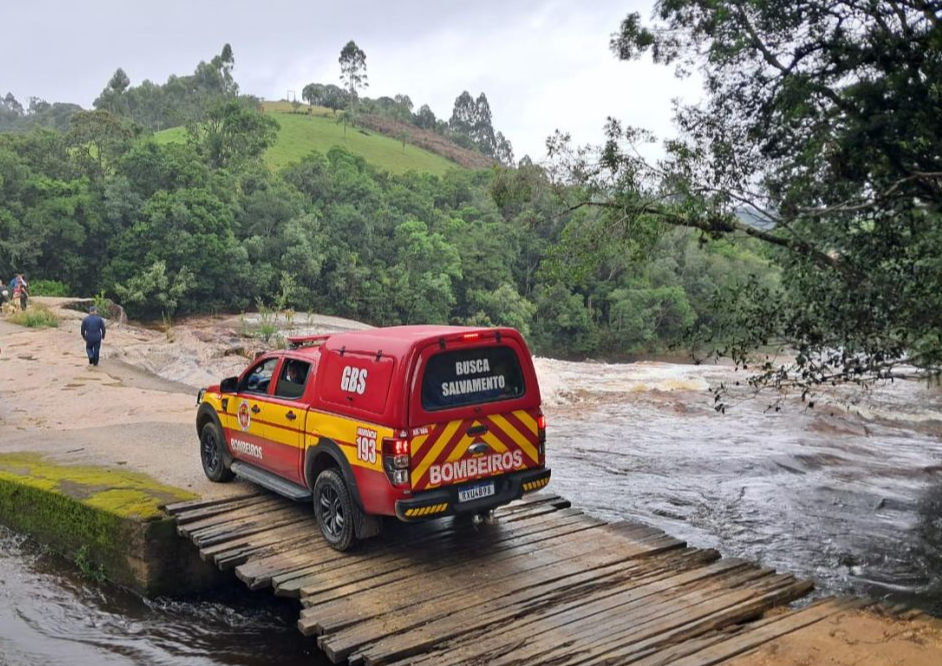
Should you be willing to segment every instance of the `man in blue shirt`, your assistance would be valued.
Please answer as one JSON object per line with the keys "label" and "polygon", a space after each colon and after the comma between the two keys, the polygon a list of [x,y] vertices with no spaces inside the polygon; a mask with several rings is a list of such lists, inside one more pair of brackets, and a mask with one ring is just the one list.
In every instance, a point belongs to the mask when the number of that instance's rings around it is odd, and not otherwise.
{"label": "man in blue shirt", "polygon": [[103,319],[98,315],[96,306],[93,305],[89,307],[89,315],[84,318],[81,325],[81,334],[86,343],[86,351],[90,365],[98,366],[100,348],[106,332],[106,327]]}

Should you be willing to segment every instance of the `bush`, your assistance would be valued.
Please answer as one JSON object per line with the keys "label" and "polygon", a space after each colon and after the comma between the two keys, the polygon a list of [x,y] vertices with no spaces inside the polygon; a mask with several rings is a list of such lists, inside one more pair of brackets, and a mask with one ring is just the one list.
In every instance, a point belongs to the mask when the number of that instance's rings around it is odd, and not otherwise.
{"label": "bush", "polygon": [[29,289],[30,295],[35,296],[66,297],[70,295],[70,287],[61,281],[53,280],[36,280],[29,283]]}
{"label": "bush", "polygon": [[31,305],[28,310],[12,315],[7,319],[12,323],[32,328],[47,327],[58,327],[59,323],[59,317],[43,305]]}

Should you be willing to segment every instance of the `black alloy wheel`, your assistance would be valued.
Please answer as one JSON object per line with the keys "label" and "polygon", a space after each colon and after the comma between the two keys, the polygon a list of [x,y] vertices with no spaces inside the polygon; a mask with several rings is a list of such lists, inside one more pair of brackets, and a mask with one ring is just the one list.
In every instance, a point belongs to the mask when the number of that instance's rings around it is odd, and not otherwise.
{"label": "black alloy wheel", "polygon": [[339,551],[346,551],[353,545],[355,533],[354,516],[355,509],[349,492],[338,469],[326,469],[318,476],[314,488],[314,507],[317,520],[325,539],[332,548]]}
{"label": "black alloy wheel", "polygon": [[202,428],[200,439],[200,455],[204,473],[209,480],[216,482],[228,482],[234,478],[234,474],[227,465],[224,450],[224,443],[222,435],[215,423],[209,422]]}

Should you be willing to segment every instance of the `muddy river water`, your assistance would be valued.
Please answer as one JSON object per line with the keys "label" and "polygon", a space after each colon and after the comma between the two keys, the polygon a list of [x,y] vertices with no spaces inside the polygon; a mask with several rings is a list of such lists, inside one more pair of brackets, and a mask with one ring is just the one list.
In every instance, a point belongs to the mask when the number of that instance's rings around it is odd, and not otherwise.
{"label": "muddy river water", "polygon": [[[539,360],[539,368],[548,418],[548,460],[555,473],[549,490],[570,498],[575,506],[603,518],[645,521],[689,542],[816,580],[821,593],[855,593],[902,603],[942,616],[942,391],[909,381],[881,387],[869,395],[835,391],[818,397],[813,410],[790,398],[771,410],[772,395],[735,398],[726,414],[715,413],[709,385],[737,379],[731,368],[650,363],[611,365]],[[16,535],[0,529],[0,666],[43,664],[326,664],[293,627],[297,609],[263,594],[251,595],[237,586],[196,599],[145,601],[116,589],[88,583],[67,566]]]}

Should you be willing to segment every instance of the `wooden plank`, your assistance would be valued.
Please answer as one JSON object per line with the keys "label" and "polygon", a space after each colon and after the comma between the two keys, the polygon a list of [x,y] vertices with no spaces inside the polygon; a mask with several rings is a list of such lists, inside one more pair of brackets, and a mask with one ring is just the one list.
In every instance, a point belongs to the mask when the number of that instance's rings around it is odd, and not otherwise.
{"label": "wooden plank", "polygon": [[[404,550],[396,544],[378,542],[386,557],[393,558],[384,563],[390,567],[403,563],[418,565],[430,562],[438,562],[456,552],[461,552],[467,555],[482,555],[489,551],[496,552],[511,547],[512,541],[525,538],[534,541],[550,538],[549,530],[555,529],[560,530],[564,528],[573,531],[572,525],[577,524],[581,530],[600,525],[599,521],[578,513],[565,518],[535,522],[515,530],[495,530],[489,534],[490,538],[482,538],[482,535],[471,532],[457,533],[438,539],[429,539],[416,548],[414,543],[410,548]],[[356,553],[347,556],[351,561],[350,567],[372,567],[372,562],[362,562]],[[332,568],[326,572],[336,580],[352,570],[352,568],[341,571]],[[314,577],[324,567],[320,565],[312,565],[312,569],[309,573]]]}
{"label": "wooden plank", "polygon": [[[441,570],[458,563],[468,564],[468,555],[463,551],[456,551],[451,556],[435,554],[431,568],[395,568],[379,575],[374,571],[367,571],[360,579],[351,581],[339,586],[334,586],[319,579],[312,579],[310,585],[301,587],[302,601],[307,605],[318,603],[364,590],[373,590],[379,587],[411,578],[427,578],[428,574],[445,575]],[[527,553],[539,548],[568,547],[572,539],[578,539],[577,546],[584,551],[584,535],[591,531],[595,536],[597,527],[587,527],[585,523],[560,521],[558,525],[535,532],[526,531],[509,535],[490,544],[495,557],[501,557],[506,554]],[[610,541],[596,541],[600,547],[610,548],[620,545]],[[383,593],[396,595],[401,592],[399,588],[387,588]],[[632,554],[639,553],[636,549]]]}
{"label": "wooden plank", "polygon": [[316,541],[318,537],[309,534],[295,535],[280,533],[259,535],[252,535],[260,537],[264,540],[253,541],[250,536],[248,541],[244,541],[237,546],[220,552],[210,558],[221,571],[227,571],[248,562],[250,559],[268,556],[276,553],[284,549],[303,545],[312,541]]}
{"label": "wooden plank", "polygon": [[305,524],[309,531],[311,527],[317,528],[305,510],[299,510],[299,507],[289,506],[266,511],[264,515],[257,515],[243,516],[228,522],[204,527],[198,530],[191,531],[188,536],[199,547],[211,545],[217,539],[226,535],[234,535],[275,531],[283,525],[285,521]]}
{"label": "wooden plank", "polygon": [[310,530],[304,530],[304,534],[296,534],[290,530],[280,529],[248,535],[240,539],[235,539],[227,543],[221,543],[199,548],[201,556],[208,561],[214,561],[218,558],[225,557],[229,553],[246,547],[269,546],[281,548],[288,548],[288,541],[301,539],[316,540],[320,539],[320,534],[315,522]]}
{"label": "wooden plank", "polygon": [[[409,525],[394,523],[383,537],[362,543],[359,551],[344,554],[332,550],[321,537],[311,508],[260,492],[233,498],[178,503],[167,508],[178,518],[177,529],[199,546],[201,557],[237,574],[252,590],[271,585],[276,594],[300,597],[303,606],[297,625],[305,635],[320,634],[318,643],[333,661],[349,659],[351,663],[488,664],[495,666],[571,666],[637,662],[645,666],[659,666],[680,661],[683,666],[711,666],[807,620],[761,620],[731,632],[730,626],[756,618],[767,609],[806,594],[811,584],[737,560],[719,560],[717,551],[693,549],[659,529],[631,521],[609,523],[586,515],[558,496],[536,493],[495,511],[495,520],[476,527],[451,519]],[[671,661],[656,661],[669,654]]]}
{"label": "wooden plank", "polygon": [[[806,581],[793,581],[770,586],[737,604],[730,605],[723,598],[697,608],[695,613],[684,616],[683,623],[679,624],[673,618],[667,617],[661,619],[653,636],[646,641],[628,640],[618,637],[605,643],[594,646],[599,655],[597,659],[578,663],[607,664],[613,655],[617,655],[618,660],[639,657],[650,652],[652,644],[667,644],[686,641],[719,628],[754,620],[770,609],[790,602],[807,594],[809,588]],[[645,627],[649,632],[652,627]]]}
{"label": "wooden plank", "polygon": [[575,516],[570,520],[562,520],[551,523],[535,525],[514,532],[506,531],[496,538],[484,542],[474,534],[441,544],[441,549],[424,548],[419,552],[397,553],[396,557],[385,562],[381,568],[370,562],[357,563],[340,571],[322,567],[314,567],[303,576],[290,581],[282,580],[277,591],[281,595],[302,596],[325,592],[337,587],[369,579],[370,589],[381,583],[374,578],[378,575],[389,574],[397,581],[411,570],[417,575],[425,576],[456,563],[480,562],[483,557],[493,557],[517,547],[554,539],[558,541],[567,535],[600,527],[598,522],[583,516]]}
{"label": "wooden plank", "polygon": [[[679,645],[686,645],[692,636],[709,632],[754,616],[775,601],[774,592],[730,604],[738,598],[748,597],[749,590],[728,591],[719,590],[713,597],[699,604],[687,604],[684,611],[677,607],[677,601],[688,602],[687,598],[680,597],[663,609],[656,620],[649,619],[642,613],[629,616],[614,614],[593,621],[601,637],[608,633],[613,642],[625,644],[626,648],[617,651],[598,642],[593,646],[577,631],[561,631],[539,619],[527,625],[516,625],[512,634],[506,635],[463,636],[452,642],[443,644],[419,658],[400,661],[394,664],[410,663],[419,666],[456,666],[460,664],[486,664],[493,666],[512,664],[571,666],[577,664],[589,666],[616,663],[631,663],[648,655],[658,655]],[[728,633],[702,640],[703,647],[728,638]]]}
{"label": "wooden plank", "polygon": [[836,614],[866,604],[862,600],[840,599],[830,600],[782,616],[767,624],[737,633],[723,641],[717,642],[685,655],[668,660],[660,659],[661,655],[650,657],[643,662],[639,662],[638,666],[712,666],[743,653],[760,647],[770,641],[821,621]]}
{"label": "wooden plank", "polygon": [[176,515],[183,512],[232,502],[265,494],[260,491],[251,491],[246,493],[227,497],[215,498],[203,498],[167,504],[160,507],[164,511],[172,515]]}
{"label": "wooden plank", "polygon": [[614,608],[594,621],[583,619],[564,627],[556,627],[557,641],[571,638],[575,646],[562,652],[552,641],[535,641],[531,649],[536,653],[526,662],[536,664],[551,661],[555,664],[582,664],[595,663],[591,656],[598,656],[601,663],[618,648],[623,656],[642,651],[646,645],[658,640],[663,641],[682,626],[688,632],[704,633],[709,630],[711,618],[727,612],[729,621],[742,621],[756,617],[769,608],[793,597],[795,580],[789,576],[778,580],[767,571],[764,575],[751,583],[741,573],[738,581],[720,579],[705,587],[657,598],[642,607],[624,606]]}
{"label": "wooden plank", "polygon": [[[423,603],[410,611],[397,613],[376,626],[357,627],[321,637],[319,642],[331,659],[347,656],[353,664],[362,659],[369,663],[415,654],[440,641],[452,638],[462,632],[493,626],[504,627],[510,621],[529,614],[543,607],[581,598],[594,589],[610,589],[619,584],[629,587],[629,592],[639,598],[658,593],[687,582],[715,575],[742,566],[740,562],[720,562],[676,575],[672,572],[648,582],[637,576],[637,571],[626,567],[621,562],[594,570],[548,575],[546,579],[536,584],[527,581],[526,586],[509,594],[500,589],[483,588],[475,594],[454,599],[449,603]],[[469,611],[460,616],[456,617],[458,611]]]}
{"label": "wooden plank", "polygon": [[[634,572],[638,578],[652,571],[652,566],[628,562],[631,557],[615,548],[597,550],[588,557],[578,560],[573,556],[578,553],[571,546],[565,549],[558,547],[542,550],[531,550],[525,562],[519,562],[514,566],[506,566],[506,562],[492,562],[493,566],[468,568],[459,562],[455,569],[424,578],[424,588],[416,589],[409,584],[390,586],[381,595],[369,594],[346,596],[302,610],[298,625],[300,630],[306,635],[334,632],[357,623],[389,613],[398,614],[411,608],[417,599],[421,599],[421,606],[427,611],[439,602],[446,603],[453,597],[470,598],[474,596],[488,599],[495,594],[508,594],[521,589],[531,588],[565,572],[599,570],[621,563],[626,565],[617,570],[620,575]],[[702,565],[705,561],[697,551],[691,551],[686,558],[678,557],[662,564],[658,570],[666,572]],[[449,602],[444,612],[454,612],[458,608]],[[448,580],[448,587],[440,585],[440,580]]]}
{"label": "wooden plank", "polygon": [[177,523],[177,533],[188,538],[193,532],[210,527],[225,525],[240,518],[251,515],[251,511],[266,512],[286,507],[285,502],[277,499],[264,498],[247,506],[241,506],[234,508],[227,507],[208,516],[185,523]]}

